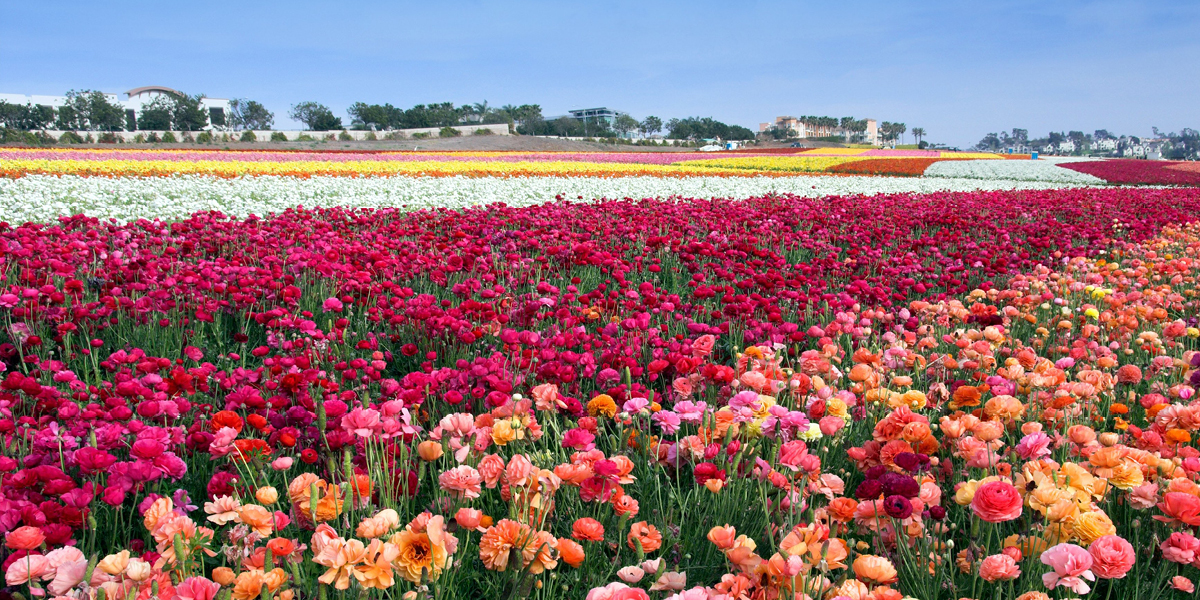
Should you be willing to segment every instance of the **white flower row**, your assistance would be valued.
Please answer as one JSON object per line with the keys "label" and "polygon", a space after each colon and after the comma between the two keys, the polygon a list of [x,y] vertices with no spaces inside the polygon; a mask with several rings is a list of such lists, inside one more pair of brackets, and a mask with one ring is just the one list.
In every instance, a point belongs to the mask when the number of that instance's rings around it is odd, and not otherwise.
{"label": "white flower row", "polygon": [[942,178],[967,178],[987,180],[1010,180],[1047,182],[1084,185],[1092,185],[1105,184],[1103,180],[1092,175],[1059,166],[1055,163],[1075,161],[1048,160],[954,160],[935,162],[924,171],[925,177]]}
{"label": "white flower row", "polygon": [[557,194],[571,200],[604,198],[645,197],[747,198],[770,193],[791,193],[809,197],[888,193],[1024,189],[1040,189],[1069,186],[1058,183],[1003,180],[820,176],[792,177],[700,177],[678,178],[638,177],[609,178],[587,177],[527,177],[507,178],[427,177],[301,178],[266,176],[225,179],[208,176],[187,175],[170,177],[128,178],[31,176],[14,179],[0,179],[0,219],[14,224],[30,221],[49,222],[60,216],[77,214],[128,221],[143,218],[180,218],[199,211],[213,210],[236,216],[263,215],[299,206],[446,208],[455,209],[501,202],[513,206],[531,205],[554,200]]}

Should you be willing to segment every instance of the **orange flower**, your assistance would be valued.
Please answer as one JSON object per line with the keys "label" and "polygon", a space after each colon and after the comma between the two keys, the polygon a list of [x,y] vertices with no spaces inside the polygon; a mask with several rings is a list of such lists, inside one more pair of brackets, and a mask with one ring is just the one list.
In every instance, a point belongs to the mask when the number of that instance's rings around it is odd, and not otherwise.
{"label": "orange flower", "polygon": [[264,582],[263,571],[256,569],[243,572],[237,576],[232,593],[232,598],[236,600],[253,600],[261,595]]}
{"label": "orange flower", "polygon": [[286,538],[276,537],[267,542],[267,548],[271,550],[272,554],[275,558],[281,558],[288,557],[297,547],[295,542]]}
{"label": "orange flower", "polygon": [[655,526],[649,524],[645,521],[640,521],[633,524],[627,537],[627,544],[632,549],[637,550],[637,546],[635,540],[640,543],[642,551],[646,553],[650,553],[659,549],[662,544],[662,536]]}
{"label": "orange flower", "polygon": [[488,570],[502,571],[506,569],[511,551],[515,548],[519,549],[526,545],[530,536],[530,529],[527,525],[507,519],[502,519],[484,533],[479,543],[480,551],[480,558]]}
{"label": "orange flower", "polygon": [[256,532],[264,537],[270,535],[273,531],[274,522],[272,513],[267,509],[261,506],[253,504],[241,506],[238,515],[240,520]]}
{"label": "orange flower", "polygon": [[583,547],[576,542],[568,538],[558,538],[557,543],[560,556],[563,561],[573,568],[580,568],[586,557]]}
{"label": "orange flower", "polygon": [[606,394],[601,394],[587,402],[587,410],[589,415],[594,417],[602,414],[610,418],[614,417],[617,412],[617,407],[615,402],[612,397]]}
{"label": "orange flower", "polygon": [[23,550],[30,551],[39,548],[46,539],[40,528],[31,526],[22,526],[10,532],[5,535],[6,546],[13,550]]}
{"label": "orange flower", "polygon": [[972,407],[980,405],[981,393],[977,388],[965,385],[958,388],[954,391],[952,403],[948,407],[952,410],[956,410],[963,407]]}
{"label": "orange flower", "polygon": [[223,586],[231,585],[235,580],[236,577],[234,572],[229,567],[216,567],[212,573],[212,580]]}
{"label": "orange flower", "polygon": [[887,585],[898,581],[898,573],[890,561],[883,557],[871,555],[861,555],[854,560],[852,567],[858,580],[875,585]]}
{"label": "orange flower", "polygon": [[521,554],[531,574],[539,574],[547,570],[557,567],[557,559],[554,558],[557,550],[557,538],[545,531],[537,531],[524,548]]}
{"label": "orange flower", "polygon": [[400,556],[400,549],[395,545],[374,539],[367,548],[364,562],[353,570],[353,575],[364,589],[387,589],[393,586],[395,582],[392,563]]}
{"label": "orange flower", "polygon": [[827,508],[830,516],[836,521],[843,523],[847,523],[853,519],[855,511],[858,505],[857,501],[851,498],[839,497],[831,501]]}
{"label": "orange flower", "polygon": [[707,539],[723,551],[733,547],[737,535],[734,527],[727,524],[722,527],[720,526],[714,527],[707,533]]}
{"label": "orange flower", "polygon": [[572,535],[575,539],[580,540],[599,542],[604,540],[604,535],[605,531],[603,525],[594,519],[585,517],[576,520],[572,528]]}
{"label": "orange flower", "polygon": [[1191,442],[1191,436],[1186,430],[1175,428],[1166,431],[1165,438],[1170,442],[1178,444],[1185,444]]}
{"label": "orange flower", "polygon": [[423,575],[429,580],[437,578],[449,564],[449,550],[447,542],[456,546],[457,542],[444,532],[444,519],[440,514],[429,519],[424,526],[424,531],[414,531],[412,524],[393,536],[389,542],[398,548],[398,556],[395,560],[400,576],[414,583],[419,583]]}
{"label": "orange flower", "polygon": [[326,567],[327,571],[319,577],[318,581],[327,585],[333,585],[336,589],[343,590],[348,589],[352,570],[365,559],[366,549],[361,541],[355,539],[347,540],[336,538],[325,543],[320,553],[313,558],[313,562]]}

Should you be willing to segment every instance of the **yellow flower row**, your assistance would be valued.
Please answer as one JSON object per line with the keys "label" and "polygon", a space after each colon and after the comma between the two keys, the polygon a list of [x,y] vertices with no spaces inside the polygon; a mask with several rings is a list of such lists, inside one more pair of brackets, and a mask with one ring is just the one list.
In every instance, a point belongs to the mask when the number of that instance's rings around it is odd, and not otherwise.
{"label": "yellow flower row", "polygon": [[160,176],[194,174],[228,177],[267,175],[296,176],[455,176],[581,176],[604,177],[643,176],[684,176],[705,175],[746,176],[783,173],[763,173],[752,171],[753,167],[712,165],[660,165],[629,163],[600,163],[557,161],[534,162],[414,161],[305,161],[283,162],[130,160],[83,160],[11,159],[0,161],[0,176],[31,174],[101,176]]}
{"label": "yellow flower row", "polygon": [[766,172],[801,172],[810,173],[821,172],[835,165],[868,159],[868,157],[840,156],[785,156],[753,156],[697,160],[677,163],[677,165],[698,168],[704,167],[761,171]]}

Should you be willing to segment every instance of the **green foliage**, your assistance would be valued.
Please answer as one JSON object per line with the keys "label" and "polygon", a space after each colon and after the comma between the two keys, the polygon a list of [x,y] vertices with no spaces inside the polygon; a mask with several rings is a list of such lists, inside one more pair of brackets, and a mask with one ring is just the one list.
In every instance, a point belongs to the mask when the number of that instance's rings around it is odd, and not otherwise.
{"label": "green foliage", "polygon": [[146,135],[141,133],[137,133],[133,139],[133,143],[145,143],[148,141]]}
{"label": "green foliage", "polygon": [[115,144],[120,142],[124,140],[119,138],[112,132],[104,132],[97,139],[98,143],[111,144]]}
{"label": "green foliage", "polygon": [[342,130],[338,135],[338,139],[342,141],[351,141],[355,138],[345,130]]}
{"label": "green foliage", "polygon": [[448,126],[443,126],[439,131],[438,135],[443,138],[456,137],[461,136],[462,132],[454,127]]}
{"label": "green foliage", "polygon": [[412,139],[425,139],[430,137],[430,133],[426,132],[417,132],[412,135]]}
{"label": "green foliage", "polygon": [[755,138],[754,134],[747,128],[735,125],[728,125],[710,118],[689,117],[684,119],[671,119],[666,125],[668,132],[667,137],[673,139],[703,140],[713,138],[725,140],[750,140]]}
{"label": "green foliage", "polygon": [[172,129],[183,131],[199,131],[208,125],[208,113],[201,104],[202,94],[192,96],[185,94],[170,94]]}
{"label": "green foliage", "polygon": [[148,103],[143,104],[141,112],[137,119],[136,123],[139,130],[158,131],[162,131],[171,129],[172,106],[169,100],[164,96],[158,96]]}
{"label": "green foliage", "polygon": [[[240,135],[239,140],[241,142],[253,142],[257,141],[257,137],[254,131],[246,130]],[[286,136],[281,133],[277,132],[272,134],[272,139],[273,141],[276,135],[282,136],[286,142]]]}
{"label": "green foliage", "polygon": [[480,136],[492,135],[495,133],[490,129],[484,128],[481,128],[474,130],[473,135]]}
{"label": "green foliage", "polygon": [[84,139],[76,133],[72,131],[65,131],[60,137],[58,141],[65,144],[79,144],[84,142]]}
{"label": "green foliage", "polygon": [[9,143],[22,144],[30,146],[43,146],[56,144],[57,140],[44,131],[33,132],[20,130],[12,128],[4,128],[0,130],[0,143]]}
{"label": "green foliage", "polygon": [[51,106],[29,104],[25,105],[11,104],[0,100],[0,128],[5,128],[26,131],[45,129],[54,121],[55,112]]}
{"label": "green foliage", "polygon": [[166,131],[163,135],[160,141],[164,143],[175,143],[178,141],[176,137],[172,131]]}
{"label": "green foliage", "polygon": [[85,90],[79,91],[72,90],[66,94],[67,100],[66,105],[59,110],[60,114],[69,107],[69,122],[75,126],[68,129],[73,129],[104,131],[117,131],[124,128],[126,119],[124,109],[119,105],[109,101],[106,95],[101,92]]}
{"label": "green foliage", "polygon": [[305,124],[308,129],[314,131],[325,131],[342,129],[342,123],[340,118],[335,116],[327,106],[313,101],[306,101],[293,106],[289,114],[290,118]]}
{"label": "green foliage", "polygon": [[368,141],[374,141],[378,140],[378,138],[375,132],[371,131],[366,134],[367,135],[363,138]]}
{"label": "green foliage", "polygon": [[209,144],[213,142],[213,135],[208,131],[202,131],[196,138],[197,143]]}
{"label": "green foliage", "polygon": [[306,134],[301,134],[297,137],[296,141],[301,142],[308,142],[315,141],[315,138],[313,136]]}
{"label": "green foliage", "polygon": [[662,130],[663,124],[662,120],[655,116],[648,116],[639,123],[638,128],[639,131],[644,137],[655,134]]}
{"label": "green foliage", "polygon": [[[285,133],[279,132],[273,132],[270,137],[270,141],[275,142],[284,142],[289,141]],[[253,132],[248,132],[250,136],[254,136]],[[253,139],[249,140],[253,142]],[[242,135],[245,137],[245,134]]]}
{"label": "green foliage", "polygon": [[253,100],[235,98],[229,101],[229,114],[227,120],[230,127],[235,130],[270,130],[273,125],[273,113],[265,108],[261,103]]}

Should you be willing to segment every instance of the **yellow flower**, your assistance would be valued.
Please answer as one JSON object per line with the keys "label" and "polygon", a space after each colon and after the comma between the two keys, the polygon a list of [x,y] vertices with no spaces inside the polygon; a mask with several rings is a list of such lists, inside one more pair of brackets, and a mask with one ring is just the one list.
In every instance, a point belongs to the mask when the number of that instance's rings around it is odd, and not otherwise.
{"label": "yellow flower", "polygon": [[1109,517],[1101,510],[1080,513],[1075,519],[1073,530],[1075,536],[1084,548],[1100,537],[1116,534],[1115,526]]}

